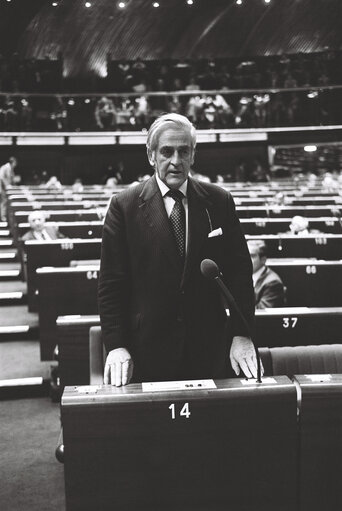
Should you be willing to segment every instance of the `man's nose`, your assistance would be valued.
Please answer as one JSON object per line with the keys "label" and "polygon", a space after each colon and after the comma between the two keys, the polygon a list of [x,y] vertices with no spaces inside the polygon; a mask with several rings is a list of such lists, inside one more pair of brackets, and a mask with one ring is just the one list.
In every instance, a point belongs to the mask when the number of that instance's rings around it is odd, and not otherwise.
{"label": "man's nose", "polygon": [[171,160],[171,164],[175,166],[178,166],[180,163],[181,159],[178,151],[176,150],[175,150],[172,156]]}

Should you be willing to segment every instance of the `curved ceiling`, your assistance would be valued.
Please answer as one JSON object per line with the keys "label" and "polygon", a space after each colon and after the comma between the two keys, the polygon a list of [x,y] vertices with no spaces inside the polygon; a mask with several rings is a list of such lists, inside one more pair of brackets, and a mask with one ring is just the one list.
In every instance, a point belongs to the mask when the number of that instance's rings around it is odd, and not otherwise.
{"label": "curved ceiling", "polygon": [[52,6],[52,1],[40,0],[40,8],[28,16],[26,27],[18,35],[15,48],[21,56],[28,58],[43,58],[47,55],[55,59],[59,51],[63,52],[65,76],[75,76],[89,72],[105,77],[107,53],[114,59],[134,59],[138,57],[145,59],[235,57],[321,51],[327,48],[340,50],[342,42],[340,23],[342,19],[342,0],[272,0],[268,5],[262,0],[243,0],[243,5],[237,6],[234,0],[195,0],[192,6],[187,5],[186,0],[159,0],[160,8],[152,8],[152,0],[128,0],[126,9],[119,9],[116,0],[90,0],[91,7],[85,8],[85,0],[59,0],[57,8]]}

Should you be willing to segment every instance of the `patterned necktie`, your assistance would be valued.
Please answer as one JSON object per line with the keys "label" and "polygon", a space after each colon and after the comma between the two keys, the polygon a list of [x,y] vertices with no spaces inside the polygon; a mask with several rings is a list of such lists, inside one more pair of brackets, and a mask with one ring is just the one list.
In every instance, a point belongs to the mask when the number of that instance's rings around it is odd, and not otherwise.
{"label": "patterned necktie", "polygon": [[185,254],[185,212],[182,200],[184,196],[182,192],[178,190],[169,190],[167,195],[171,197],[176,201],[171,212],[170,219],[171,224],[174,232],[179,253],[182,259],[184,258]]}

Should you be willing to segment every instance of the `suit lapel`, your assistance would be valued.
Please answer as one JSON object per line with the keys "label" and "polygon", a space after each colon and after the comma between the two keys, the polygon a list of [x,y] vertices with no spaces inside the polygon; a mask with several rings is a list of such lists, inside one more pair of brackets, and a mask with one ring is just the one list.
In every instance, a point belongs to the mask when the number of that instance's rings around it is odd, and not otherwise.
{"label": "suit lapel", "polygon": [[139,207],[149,227],[153,232],[158,243],[161,247],[166,256],[178,271],[182,271],[181,259],[178,252],[175,239],[172,230],[171,225],[166,212],[164,202],[157,183],[155,177],[154,176],[146,182],[140,195],[140,202]]}
{"label": "suit lapel", "polygon": [[263,270],[257,280],[254,287],[254,291],[256,296],[258,296],[259,293],[262,285],[266,276],[267,270],[267,269],[265,266]]}

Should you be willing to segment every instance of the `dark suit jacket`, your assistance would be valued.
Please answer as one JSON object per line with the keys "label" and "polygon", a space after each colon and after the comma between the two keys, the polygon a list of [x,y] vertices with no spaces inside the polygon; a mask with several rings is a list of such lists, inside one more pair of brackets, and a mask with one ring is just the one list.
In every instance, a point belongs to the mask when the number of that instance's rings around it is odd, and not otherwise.
{"label": "dark suit jacket", "polygon": [[[222,271],[225,280],[251,326],[254,313],[254,298],[251,261],[230,194],[217,186],[188,179],[189,241],[185,265],[183,269],[176,247],[176,243],[157,182],[154,176],[145,182],[113,196],[104,224],[99,282],[99,308],[103,340],[108,351],[120,347],[126,347],[131,353],[135,365],[134,376],[135,381],[222,377],[226,375],[227,358],[229,345],[226,330],[226,316],[216,284],[204,278],[200,271],[200,263],[205,258],[213,259]],[[233,315],[230,335],[248,334],[239,319]],[[208,238],[209,231],[220,228],[224,231],[222,236]]]}
{"label": "dark suit jacket", "polygon": [[255,293],[255,305],[256,309],[262,309],[276,307],[280,307],[284,306],[284,287],[282,282],[279,276],[273,271],[269,268],[265,267],[260,276],[256,282],[254,291]]}
{"label": "dark suit jacket", "polygon": [[[54,226],[46,226],[45,229],[51,238],[53,240],[61,238],[64,238],[65,236],[59,232],[58,228]],[[22,237],[21,239],[24,241],[31,240],[35,240],[40,239],[35,236],[34,231],[31,229],[25,233]]]}

